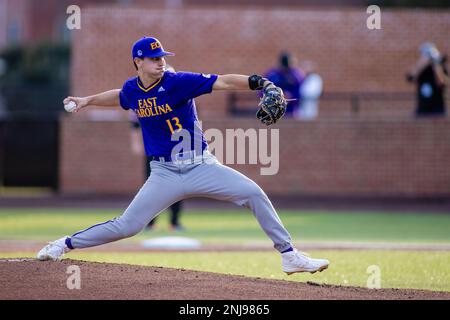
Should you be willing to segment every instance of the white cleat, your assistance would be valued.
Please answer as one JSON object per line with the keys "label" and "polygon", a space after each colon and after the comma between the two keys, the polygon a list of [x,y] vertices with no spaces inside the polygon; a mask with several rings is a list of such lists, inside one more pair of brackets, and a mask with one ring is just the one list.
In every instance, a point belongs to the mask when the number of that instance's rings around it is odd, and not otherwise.
{"label": "white cleat", "polygon": [[321,272],[329,267],[329,261],[325,259],[315,259],[311,258],[304,253],[299,252],[295,249],[292,251],[281,254],[282,258],[282,270],[289,275],[294,274],[292,273],[307,272],[314,273],[318,271]]}
{"label": "white cleat", "polygon": [[68,236],[59,239],[53,242],[51,242],[39,251],[37,255],[37,259],[43,261],[49,260],[56,261],[60,260],[64,254],[70,251],[71,249],[67,247],[65,241]]}

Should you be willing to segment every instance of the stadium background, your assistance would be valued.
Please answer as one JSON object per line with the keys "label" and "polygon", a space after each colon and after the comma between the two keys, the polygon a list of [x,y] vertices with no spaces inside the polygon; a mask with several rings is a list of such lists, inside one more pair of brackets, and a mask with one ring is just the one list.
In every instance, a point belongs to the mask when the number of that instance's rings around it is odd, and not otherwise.
{"label": "stadium background", "polygon": [[[175,2],[157,2],[150,5],[144,2],[95,4],[84,1],[81,30],[64,31],[58,35],[56,25],[65,30],[65,15],[61,15],[62,3],[46,2],[47,6],[37,6],[32,2],[20,1],[13,8],[27,18],[22,30],[24,41],[34,43],[49,36],[64,38],[71,44],[70,95],[87,95],[111,88],[120,88],[123,81],[135,73],[130,58],[130,47],[135,40],[145,34],[151,34],[161,39],[166,48],[176,52],[177,56],[169,59],[177,69],[211,73],[262,73],[274,65],[280,50],[289,50],[301,60],[312,60],[324,81],[324,92],[317,121],[303,122],[287,119],[276,126],[280,129],[280,170],[275,184],[272,177],[259,175],[259,165],[234,166],[257,181],[269,194],[288,195],[336,195],[434,197],[447,197],[450,193],[450,174],[447,168],[450,151],[448,118],[436,119],[414,119],[415,87],[405,81],[405,73],[417,58],[417,48],[425,41],[433,41],[444,53],[450,51],[447,35],[450,28],[450,12],[436,9],[392,8],[382,9],[382,30],[369,30],[364,26],[368,15],[362,7],[348,6],[293,6],[294,0],[278,7],[233,4],[226,2],[221,7],[187,3],[181,6]],[[127,133],[127,114],[119,110],[115,112],[97,110],[75,115],[60,114],[57,159],[58,171],[53,186],[62,194],[132,194],[142,182],[140,165],[129,165],[143,161],[140,157],[131,155]],[[258,128],[255,118],[233,116],[229,109],[229,93],[217,92],[197,99],[198,111],[205,128]],[[38,16],[53,22],[39,28],[31,27]],[[11,166],[18,162],[9,159]]]}
{"label": "stadium background", "polygon": [[[118,109],[85,110],[74,115],[63,112],[61,100],[65,95],[86,95],[121,86],[135,72],[130,57],[130,48],[135,39],[147,34],[160,39],[166,49],[177,53],[167,61],[179,70],[213,73],[262,73],[275,64],[280,50],[289,50],[301,60],[312,60],[324,81],[324,93],[319,103],[319,117],[311,122],[285,118],[273,128],[280,129],[280,170],[276,176],[260,176],[260,165],[230,165],[258,182],[274,201],[285,224],[302,246],[328,256],[336,266],[332,273],[314,278],[316,282],[365,286],[367,265],[378,264],[387,272],[382,286],[450,291],[448,270],[450,234],[450,122],[448,116],[423,120],[415,117],[415,87],[406,82],[405,74],[418,58],[418,47],[425,41],[432,41],[445,53],[449,53],[450,10],[438,1],[430,2],[435,7],[395,6],[402,1],[378,1],[382,9],[381,30],[367,30],[367,1],[326,1],[322,2],[285,0],[272,5],[270,1],[220,1],[221,5],[210,6],[206,1],[122,1],[78,1],[82,11],[80,31],[65,28],[67,1],[2,0],[0,4],[0,43],[3,58],[9,63],[19,48],[31,56],[41,58],[31,65],[57,64],[49,55],[35,53],[50,47],[63,54],[62,62],[53,81],[44,83],[38,69],[22,83],[11,77],[9,64],[1,82],[0,127],[0,257],[31,257],[44,242],[103,221],[121,213],[143,181],[143,158],[131,152],[128,113]],[[182,219],[188,228],[184,235],[204,241],[207,250],[218,251],[208,258],[198,259],[195,252],[168,256],[163,253],[133,252],[143,239],[173,235],[163,230],[153,234],[143,233],[114,247],[72,254],[73,259],[179,267],[268,278],[284,278],[266,265],[277,268],[279,261],[267,252],[236,253],[232,250],[269,250],[270,245],[248,212],[214,202],[188,201]],[[247,102],[245,116],[232,113],[229,93],[216,92],[197,99],[197,107],[204,129],[261,128]],[[414,267],[424,259],[435,268],[432,274]],[[293,281],[307,281],[306,276]]]}
{"label": "stadium background", "polygon": [[[165,47],[176,53],[176,57],[168,59],[177,69],[209,73],[262,73],[275,64],[280,50],[288,50],[303,60],[312,60],[319,66],[317,72],[323,76],[326,92],[376,93],[397,92],[410,92],[413,99],[415,88],[405,81],[405,73],[417,58],[417,48],[425,41],[433,41],[445,52],[450,51],[446,33],[437,30],[449,30],[450,14],[437,12],[411,12],[407,10],[383,10],[382,30],[370,30],[365,27],[367,12],[359,9],[309,9],[277,8],[273,10],[228,7],[219,11],[215,8],[168,10],[110,7],[85,10],[82,29],[74,36],[71,81],[73,95],[84,95],[121,86],[123,80],[133,75],[134,70],[129,58],[132,42],[143,34],[150,33],[162,40]],[[280,173],[276,177],[260,176],[258,166],[244,166],[238,169],[251,176],[269,193],[288,194],[423,196],[444,196],[450,194],[450,173],[447,169],[450,157],[449,124],[447,119],[423,120],[414,119],[414,100],[398,101],[381,101],[376,99],[362,101],[357,119],[349,112],[350,101],[321,102],[319,121],[306,124],[287,119],[277,126],[280,130]],[[63,121],[61,192],[131,193],[141,183],[139,166],[129,166],[128,140],[119,138],[126,130],[125,125],[98,123],[89,119],[82,121],[78,117],[74,124],[69,118]],[[227,93],[216,93],[198,99],[199,114],[205,128],[252,128],[258,125],[254,119],[234,120],[227,111]],[[101,134],[102,138],[90,145],[79,134],[81,130],[85,137]],[[118,186],[115,179],[125,182]],[[137,21],[131,25],[123,21]],[[135,179],[127,178],[135,174]]]}

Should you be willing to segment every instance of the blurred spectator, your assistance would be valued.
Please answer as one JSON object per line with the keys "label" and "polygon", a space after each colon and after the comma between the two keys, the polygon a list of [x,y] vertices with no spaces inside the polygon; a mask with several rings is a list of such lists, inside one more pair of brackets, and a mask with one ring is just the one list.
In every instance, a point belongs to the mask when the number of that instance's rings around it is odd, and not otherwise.
{"label": "blurred spectator", "polygon": [[302,83],[301,82],[299,97],[300,95],[300,101],[299,108],[294,113],[294,118],[301,120],[310,120],[316,118],[318,114],[318,100],[322,93],[323,83],[322,78],[315,72],[315,64],[311,61],[308,60],[301,63],[301,70],[303,70],[305,77]]}
{"label": "blurred spectator", "polygon": [[[131,132],[131,148],[133,153],[144,157],[144,150],[141,135],[140,125],[135,113],[130,113],[130,120],[132,129]],[[173,231],[179,231],[184,230],[184,227],[180,224],[179,219],[182,208],[182,201],[179,201],[170,206],[171,215],[169,228]],[[145,170],[146,178],[150,177],[151,171],[149,163],[149,157],[145,156]],[[147,230],[154,230],[157,218],[152,219],[147,226]],[[167,64],[166,66],[166,70],[173,72],[176,70],[171,66]]]}
{"label": "blurred spectator", "polygon": [[445,115],[446,109],[444,95],[446,85],[449,83],[448,72],[446,65],[447,57],[442,55],[434,44],[430,43],[424,43],[420,48],[420,58],[416,64],[407,75],[408,81],[417,83],[417,105],[416,116],[437,115]]}
{"label": "blurred spectator", "polygon": [[279,63],[278,67],[272,69],[267,72],[265,76],[267,78],[282,89],[287,100],[288,99],[296,99],[292,101],[289,101],[287,105],[286,116],[293,116],[294,111],[298,109],[299,105],[300,93],[300,86],[304,78],[302,71],[296,66],[297,62],[295,57],[291,56],[288,52],[282,52],[279,57]]}

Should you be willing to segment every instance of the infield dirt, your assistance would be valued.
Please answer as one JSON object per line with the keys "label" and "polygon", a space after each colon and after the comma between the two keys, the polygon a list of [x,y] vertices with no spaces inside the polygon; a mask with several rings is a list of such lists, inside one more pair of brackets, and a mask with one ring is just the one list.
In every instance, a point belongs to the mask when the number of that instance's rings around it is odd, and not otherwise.
{"label": "infield dirt", "polygon": [[[370,289],[355,287],[349,287],[264,279],[178,269],[119,264],[85,262],[76,260],[66,259],[59,262],[43,262],[32,259],[0,259],[0,300],[21,299],[79,299],[83,300],[100,299],[113,299],[206,300],[219,300],[223,299],[238,300],[275,300],[324,299],[344,300],[351,299],[402,300],[409,299],[441,299],[450,300],[450,293],[418,290],[392,289]],[[78,266],[80,271],[80,289],[68,289],[67,282],[71,274],[67,273],[68,267],[74,265]]]}

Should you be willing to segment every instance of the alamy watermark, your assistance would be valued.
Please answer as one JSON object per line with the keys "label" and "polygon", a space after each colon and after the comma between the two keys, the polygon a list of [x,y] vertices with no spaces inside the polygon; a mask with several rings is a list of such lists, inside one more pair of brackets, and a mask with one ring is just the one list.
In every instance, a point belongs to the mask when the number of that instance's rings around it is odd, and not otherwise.
{"label": "alamy watermark", "polygon": [[77,29],[77,30],[81,29],[81,10],[79,6],[77,5],[69,5],[66,10],[66,13],[70,15],[69,16],[66,20],[66,25],[69,30],[73,30]]}
{"label": "alamy watermark", "polygon": [[67,279],[66,284],[67,288],[70,290],[75,290],[73,289],[80,290],[81,288],[81,271],[79,266],[75,265],[71,265],[67,267],[66,273],[70,275]]}
{"label": "alamy watermark", "polygon": [[369,276],[366,284],[368,289],[380,289],[381,287],[381,270],[379,266],[377,265],[371,265],[367,267],[366,273],[370,275]]}
{"label": "alamy watermark", "polygon": [[371,5],[367,7],[366,13],[370,14],[366,21],[366,25],[369,30],[377,30],[381,29],[381,10],[379,6],[375,5]]}
{"label": "alamy watermark", "polygon": [[[226,165],[237,164],[261,164],[260,175],[274,175],[278,173],[279,169],[279,129],[260,129],[250,128],[245,130],[241,128],[233,129],[225,129],[225,134],[220,130],[216,128],[211,128],[204,131],[203,135],[208,142],[208,150],[215,155],[218,161]],[[172,159],[185,160],[177,155],[182,154],[184,150],[192,150],[192,144],[197,154],[201,154],[202,150],[202,121],[196,121],[194,126],[193,139],[190,131],[184,129],[180,129],[173,132],[171,140],[179,142],[172,148]],[[192,155],[188,154],[187,159]]]}

